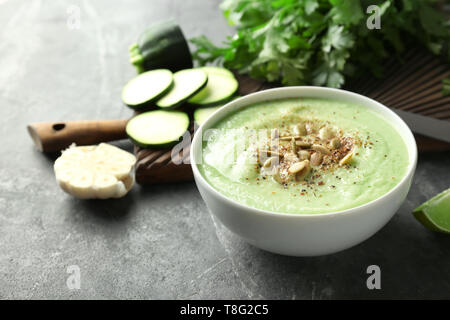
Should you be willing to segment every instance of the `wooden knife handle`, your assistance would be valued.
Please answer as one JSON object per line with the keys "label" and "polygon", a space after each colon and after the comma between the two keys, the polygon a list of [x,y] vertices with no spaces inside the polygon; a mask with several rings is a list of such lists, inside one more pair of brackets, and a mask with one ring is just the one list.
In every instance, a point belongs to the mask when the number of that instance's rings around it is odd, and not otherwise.
{"label": "wooden knife handle", "polygon": [[125,131],[127,120],[105,120],[103,121],[92,121],[48,122],[42,122],[29,124],[27,128],[30,135],[38,149],[43,152],[56,152],[65,149],[73,143],[80,145],[88,145],[128,138]]}

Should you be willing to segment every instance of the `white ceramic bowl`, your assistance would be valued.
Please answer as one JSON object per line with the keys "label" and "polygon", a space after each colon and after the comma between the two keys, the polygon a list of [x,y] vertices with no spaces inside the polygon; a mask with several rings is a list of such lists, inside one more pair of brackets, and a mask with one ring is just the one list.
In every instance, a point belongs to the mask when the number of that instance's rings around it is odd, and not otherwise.
{"label": "white ceramic bowl", "polygon": [[[248,95],[233,101],[214,113],[200,128],[193,140],[190,154],[194,176],[197,186],[208,208],[226,227],[252,245],[271,252],[285,255],[298,256],[313,256],[333,253],[346,249],[362,242],[370,237],[384,226],[393,216],[407,196],[415,170],[417,159],[417,147],[413,134],[404,121],[388,108],[373,100],[358,94],[342,90],[319,87],[286,87],[267,90]],[[202,141],[202,131],[210,128],[227,115],[252,104],[265,101],[293,97],[316,97],[333,99],[365,106],[381,114],[393,123],[402,137],[407,147],[409,155],[409,163],[406,174],[394,188],[382,196],[370,202],[360,206],[337,212],[318,214],[299,214],[279,213],[253,208],[226,197],[209,184],[198,170],[198,165],[201,161]]]}

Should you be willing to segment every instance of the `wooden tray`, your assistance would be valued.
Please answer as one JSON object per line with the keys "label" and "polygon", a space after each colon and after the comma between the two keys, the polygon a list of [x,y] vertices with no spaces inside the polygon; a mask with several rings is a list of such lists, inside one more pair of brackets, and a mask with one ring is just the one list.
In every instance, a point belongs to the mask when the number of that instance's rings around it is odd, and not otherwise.
{"label": "wooden tray", "polygon": [[[393,60],[386,62],[386,69],[389,75],[382,80],[369,77],[363,78],[348,84],[345,89],[362,94],[376,100],[389,107],[393,107],[443,120],[450,121],[450,96],[445,96],[441,94],[442,80],[450,75],[450,67],[438,58],[421,50],[412,50],[405,56],[403,65]],[[189,162],[189,145],[187,145],[183,152],[178,153],[173,161],[171,157],[172,149],[155,150],[135,148],[135,153],[138,159],[136,170],[136,179],[139,184],[147,184],[188,181],[193,179],[192,172]],[[255,80],[245,76],[237,76],[240,85],[239,94],[244,95],[273,87],[272,85]],[[450,150],[450,144],[425,137],[416,134],[419,151],[421,152]],[[184,160],[182,164],[176,164],[180,159]]]}

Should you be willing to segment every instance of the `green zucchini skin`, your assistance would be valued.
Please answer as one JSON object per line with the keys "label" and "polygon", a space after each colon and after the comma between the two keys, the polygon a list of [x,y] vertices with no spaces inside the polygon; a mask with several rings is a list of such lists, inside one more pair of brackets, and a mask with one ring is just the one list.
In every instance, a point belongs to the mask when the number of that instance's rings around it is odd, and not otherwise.
{"label": "green zucchini skin", "polygon": [[219,74],[233,78],[235,78],[234,74],[228,69],[220,67],[214,66],[204,66],[199,68],[207,73],[215,73]]}
{"label": "green zucchini skin", "polygon": [[153,25],[143,32],[140,36],[137,43],[130,46],[130,62],[135,65],[139,73],[149,70],[161,68],[166,68],[174,72],[184,69],[188,69],[193,67],[192,57],[186,40],[179,26],[171,20],[157,23]]}
{"label": "green zucchini skin", "polygon": [[[189,116],[186,112],[176,111],[155,110],[153,111],[145,112],[136,115],[128,121],[125,130],[128,137],[136,146],[143,148],[165,149],[177,144],[182,140],[185,132],[189,130],[190,122]],[[158,114],[159,118],[164,117],[158,120],[153,119],[153,122],[157,120],[159,124],[163,124],[163,128],[158,130],[163,130],[163,132],[168,132],[167,124],[173,123],[173,118],[167,119],[167,115],[174,115],[182,122],[177,121],[181,127],[177,127],[175,135],[169,139],[166,138],[163,142],[153,139],[153,141],[146,140],[144,135],[143,137],[141,133],[136,133],[134,121],[140,121],[139,127],[142,128],[142,116],[146,119],[153,116],[157,117],[156,114]],[[148,121],[143,123],[145,123],[147,127],[151,128],[152,121]]]}
{"label": "green zucchini skin", "polygon": [[[145,76],[141,74],[128,81],[122,90],[122,102],[130,108],[136,111],[146,111],[156,109],[155,102],[157,101],[169,92],[173,88],[174,84],[173,79],[172,75],[172,81],[169,86],[168,86],[163,90],[156,95],[149,99],[143,102],[135,104],[130,103],[129,101],[124,98],[125,92],[129,87],[136,79]],[[170,73],[170,71],[166,69],[160,69],[147,72],[153,74],[156,72],[161,72]]]}
{"label": "green zucchini skin", "polygon": [[138,105],[130,105],[126,104],[126,106],[135,111],[138,112],[148,111],[155,110],[156,108],[153,102],[147,102],[143,104],[136,106]]}
{"label": "green zucchini skin", "polygon": [[[224,104],[229,101],[233,99],[239,87],[239,84],[235,77],[230,75],[209,70],[205,68],[205,70],[208,75],[208,82],[204,92],[200,91],[197,95],[188,100],[188,103],[197,107],[210,107],[219,105]],[[217,90],[217,88],[226,87],[223,85],[223,81],[228,82],[225,84],[229,85],[229,89],[227,94],[213,100],[208,101],[207,96],[208,90],[211,90],[208,92],[213,92]]]}
{"label": "green zucchini skin", "polygon": [[157,101],[165,95],[173,88],[174,84],[172,83],[169,87],[158,95],[153,99],[149,100],[144,103],[137,105],[132,105],[125,103],[126,106],[133,110],[137,112],[143,112],[148,111],[157,110],[158,108],[155,103]]}
{"label": "green zucchini skin", "polygon": [[[188,100],[194,96],[207,86],[208,81],[208,77],[206,73],[205,74],[205,80],[200,87],[199,87],[194,91],[191,94],[187,95],[182,99],[181,99],[176,103],[169,106],[162,106],[158,104],[158,100],[155,102],[156,106],[163,110],[171,110],[179,108],[181,105],[185,104]],[[172,86],[172,88],[175,84],[175,80]],[[169,91],[166,93],[170,93],[170,89]]]}
{"label": "green zucchini skin", "polygon": [[175,145],[181,141],[182,137],[177,141],[170,142],[165,144],[151,145],[153,144],[144,144],[138,141],[129,135],[128,134],[128,138],[137,146],[144,149],[150,149],[148,148],[157,149],[163,149],[171,147]]}
{"label": "green zucchini skin", "polygon": [[[176,104],[173,105],[169,107],[163,107],[159,106],[154,102],[153,101],[153,106],[155,106],[156,104],[156,108],[162,110],[173,110],[178,109],[183,105],[187,103],[188,99],[189,99],[194,96],[204,88],[205,88],[207,84],[207,80],[202,86],[186,98]],[[159,97],[162,98],[163,96]],[[169,89],[168,91],[170,91]]]}

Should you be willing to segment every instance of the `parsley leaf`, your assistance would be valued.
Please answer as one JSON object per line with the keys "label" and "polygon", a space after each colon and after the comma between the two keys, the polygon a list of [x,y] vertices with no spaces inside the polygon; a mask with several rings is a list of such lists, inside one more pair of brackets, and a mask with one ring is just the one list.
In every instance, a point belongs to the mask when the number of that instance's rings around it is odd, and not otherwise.
{"label": "parsley leaf", "polygon": [[[214,44],[203,35],[190,40],[196,48],[193,57],[199,64],[217,63],[234,70],[270,82],[275,81],[287,85],[297,85],[310,84],[337,87],[344,85],[346,77],[355,77],[368,71],[379,77],[384,75],[384,61],[392,56],[400,57],[411,43],[422,45],[435,54],[441,54],[443,50],[446,59],[450,60],[450,48],[444,44],[450,43],[450,22],[434,6],[435,1],[431,0],[224,0],[220,6],[228,23],[236,28],[236,35],[228,38],[219,46]],[[368,29],[367,20],[373,13],[366,12],[369,5],[377,5],[379,9],[381,29]],[[445,83],[445,87],[450,93],[450,80]]]}

